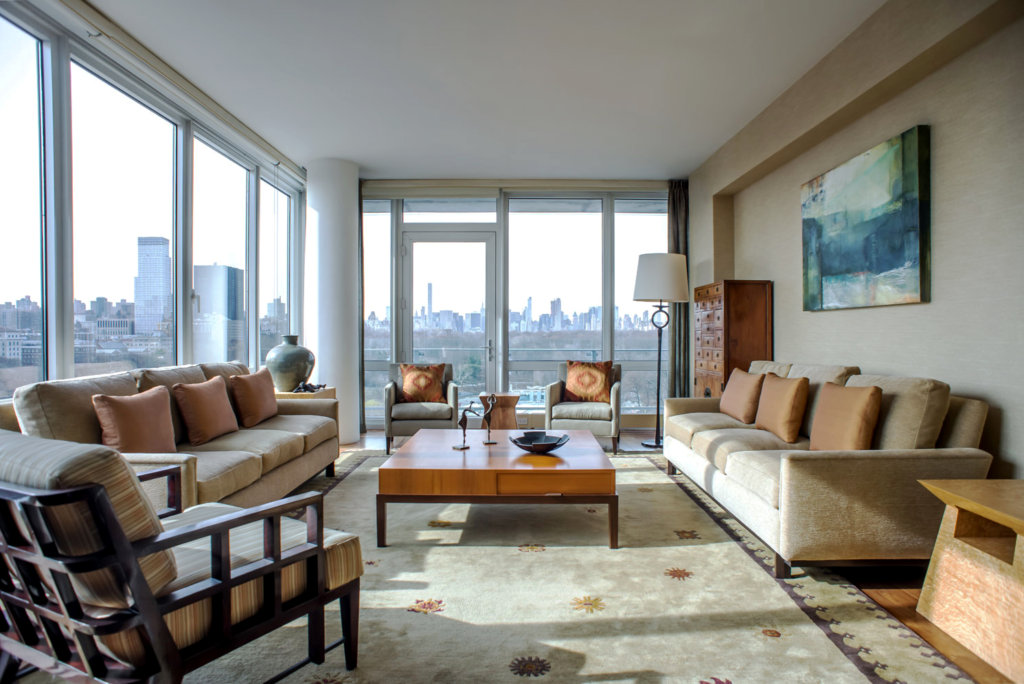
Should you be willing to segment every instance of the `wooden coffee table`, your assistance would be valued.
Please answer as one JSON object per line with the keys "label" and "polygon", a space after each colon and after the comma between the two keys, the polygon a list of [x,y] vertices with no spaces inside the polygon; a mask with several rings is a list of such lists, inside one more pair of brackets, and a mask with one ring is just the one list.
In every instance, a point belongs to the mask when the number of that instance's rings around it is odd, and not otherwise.
{"label": "wooden coffee table", "polygon": [[467,451],[454,451],[451,446],[462,442],[461,429],[428,429],[419,431],[399,448],[379,469],[379,492],[377,496],[377,534],[379,547],[386,546],[386,507],[388,503],[410,503],[607,504],[609,517],[609,548],[618,548],[618,498],[615,481],[615,469],[590,431],[563,431],[571,437],[569,442],[549,455],[534,455],[524,451],[509,442],[509,437],[521,434],[520,430],[491,430],[492,438],[499,443],[492,446],[483,446],[486,430],[470,430],[467,434]]}

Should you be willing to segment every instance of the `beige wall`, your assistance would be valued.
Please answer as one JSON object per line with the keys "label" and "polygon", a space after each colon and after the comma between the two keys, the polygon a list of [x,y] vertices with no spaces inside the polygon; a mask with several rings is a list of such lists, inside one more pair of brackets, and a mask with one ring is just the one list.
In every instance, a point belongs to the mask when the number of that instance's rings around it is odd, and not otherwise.
{"label": "beige wall", "polygon": [[[728,157],[712,157],[691,179],[691,232],[693,285],[724,277],[774,280],[775,351],[777,359],[858,364],[866,372],[928,376],[949,382],[955,393],[983,398],[993,405],[983,445],[997,456],[994,476],[1024,477],[1024,366],[1017,358],[1024,347],[1024,21],[1017,20],[891,96],[763,172],[749,178],[766,153],[787,144],[741,143],[750,136],[738,135],[727,145]],[[802,312],[800,184],[917,124],[931,125],[932,175],[932,301],[926,304],[824,312]],[[732,220],[723,219],[715,209],[730,197]],[[906,12],[908,1],[883,7]],[[949,31],[969,19],[957,15]],[[811,116],[804,124],[808,130],[818,122]],[[862,33],[856,39],[870,43],[871,36]],[[842,70],[844,64],[833,62],[829,67]],[[888,68],[898,69],[902,56]]]}

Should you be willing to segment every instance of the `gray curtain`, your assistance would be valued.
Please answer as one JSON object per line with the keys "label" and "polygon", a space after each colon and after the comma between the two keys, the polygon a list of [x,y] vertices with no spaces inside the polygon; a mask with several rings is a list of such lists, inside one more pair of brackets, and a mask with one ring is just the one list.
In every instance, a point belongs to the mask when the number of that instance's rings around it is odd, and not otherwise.
{"label": "gray curtain", "polygon": [[[691,396],[691,385],[689,377],[689,302],[671,304],[671,319],[669,327],[669,357],[667,397]],[[669,180],[668,209],[668,252],[688,255],[688,180]],[[689,271],[689,259],[686,267]]]}
{"label": "gray curtain", "polygon": [[365,395],[364,330],[364,279],[363,256],[363,236],[362,181],[360,181],[359,189],[358,208],[358,267],[358,313],[359,319],[358,338],[359,352],[358,356],[359,398],[359,429],[361,434],[366,432],[365,408],[363,399]]}

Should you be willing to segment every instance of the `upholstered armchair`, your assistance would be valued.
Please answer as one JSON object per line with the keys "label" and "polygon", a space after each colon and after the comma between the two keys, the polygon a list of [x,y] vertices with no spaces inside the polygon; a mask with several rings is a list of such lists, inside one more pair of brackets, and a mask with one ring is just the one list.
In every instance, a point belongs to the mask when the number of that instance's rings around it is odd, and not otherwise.
{"label": "upholstered armchair", "polygon": [[620,421],[621,365],[617,364],[612,365],[610,403],[597,402],[564,401],[568,364],[560,364],[558,381],[547,386],[545,398],[545,430],[589,430],[597,437],[611,437],[613,453],[617,453]]}
{"label": "upholstered armchair", "polygon": [[445,403],[435,402],[399,402],[399,395],[402,385],[400,364],[390,364],[390,380],[384,389],[386,453],[390,454],[394,436],[411,436],[421,429],[453,429],[457,427],[458,415],[458,386],[453,381],[452,364],[444,364],[442,395],[447,398]]}
{"label": "upholstered armchair", "polygon": [[[0,604],[0,681],[11,681],[23,662],[71,680],[180,682],[185,674],[303,616],[308,619],[307,658],[298,664],[324,662],[326,651],[343,643],[347,668],[356,667],[360,578],[363,568],[359,539],[354,535],[325,528],[322,494],[308,493],[247,509],[216,503],[201,504],[161,519],[142,490],[139,479],[123,457],[109,447],[37,438],[0,430]],[[325,606],[339,600],[343,640],[325,647]],[[174,465],[157,474],[174,480],[180,469]],[[302,510],[305,519],[293,519],[284,514]],[[178,498],[170,486],[170,503]]]}

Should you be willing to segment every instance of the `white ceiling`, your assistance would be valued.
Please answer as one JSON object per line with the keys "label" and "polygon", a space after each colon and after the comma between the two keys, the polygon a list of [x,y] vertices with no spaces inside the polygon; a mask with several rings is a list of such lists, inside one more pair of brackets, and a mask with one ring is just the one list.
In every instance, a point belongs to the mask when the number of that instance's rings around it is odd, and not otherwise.
{"label": "white ceiling", "polygon": [[685,177],[877,9],[883,0],[298,0],[90,0],[99,9],[300,165],[327,156],[358,162],[365,178],[527,178],[656,179]]}

